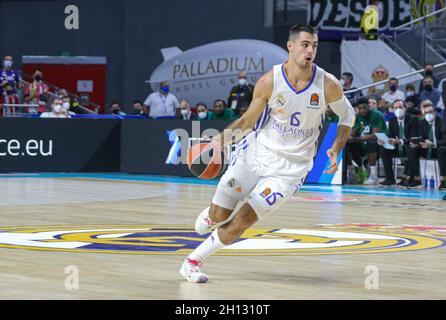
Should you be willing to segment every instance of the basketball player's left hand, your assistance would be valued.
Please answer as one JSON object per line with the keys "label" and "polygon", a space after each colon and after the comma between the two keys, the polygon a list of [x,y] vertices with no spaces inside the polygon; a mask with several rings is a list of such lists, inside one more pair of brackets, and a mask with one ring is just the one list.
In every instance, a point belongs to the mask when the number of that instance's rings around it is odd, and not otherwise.
{"label": "basketball player's left hand", "polygon": [[338,155],[337,153],[330,149],[327,150],[327,155],[330,159],[330,161],[329,170],[324,171],[323,173],[326,174],[334,174],[338,169],[337,159]]}

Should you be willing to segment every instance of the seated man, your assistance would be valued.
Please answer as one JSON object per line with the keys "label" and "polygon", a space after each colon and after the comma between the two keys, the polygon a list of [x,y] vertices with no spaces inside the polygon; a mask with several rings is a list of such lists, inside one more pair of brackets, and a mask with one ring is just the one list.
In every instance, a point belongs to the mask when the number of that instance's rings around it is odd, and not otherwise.
{"label": "seated man", "polygon": [[440,174],[442,177],[441,187],[443,190],[446,186],[446,174],[445,149],[443,145],[445,138],[441,129],[442,125],[441,120],[438,116],[436,111],[432,103],[427,103],[423,100],[422,104],[423,120],[420,121],[419,128],[419,134],[418,141],[411,141],[409,151],[409,166],[410,180],[408,186],[410,188],[422,187],[420,176],[420,166],[419,162],[420,158],[429,159],[439,159]]}
{"label": "seated man", "polygon": [[[378,144],[381,145],[380,150],[385,172],[386,179],[379,184],[385,186],[391,186],[396,184],[392,163],[392,159],[396,157],[407,157],[408,154],[407,149],[409,147],[410,137],[417,136],[418,124],[418,119],[413,115],[407,112],[406,108],[402,100],[395,100],[392,105],[395,114],[389,121],[389,131],[388,129],[389,144],[394,145],[396,148],[392,150],[384,148],[382,140],[378,140]],[[407,184],[408,167],[406,163],[403,178],[399,184],[403,185]]]}
{"label": "seated man", "polygon": [[184,120],[197,120],[197,119],[196,115],[192,113],[191,107],[188,101],[186,100],[182,100],[180,103],[180,114],[177,118],[177,119]]}
{"label": "seated man", "polygon": [[366,98],[360,98],[357,103],[358,112],[351,136],[348,143],[348,164],[353,160],[360,166],[362,166],[362,157],[367,154],[370,170],[369,179],[363,183],[369,185],[374,185],[378,184],[378,178],[376,161],[378,157],[378,148],[377,139],[374,133],[379,132],[387,133],[387,126],[383,114],[375,109],[371,109]]}
{"label": "seated man", "polygon": [[202,120],[207,120],[209,114],[207,106],[204,102],[200,102],[196,104],[197,120],[201,121]]}
{"label": "seated man", "polygon": [[43,112],[40,116],[40,118],[70,118],[72,117],[68,114],[68,110],[64,109],[63,104],[63,100],[60,98],[55,98],[52,103],[51,107],[52,111],[50,112]]}
{"label": "seated man", "polygon": [[208,120],[220,120],[231,121],[237,118],[236,117],[236,116],[232,109],[226,107],[226,103],[222,100],[218,99],[214,101],[213,109],[208,115]]}

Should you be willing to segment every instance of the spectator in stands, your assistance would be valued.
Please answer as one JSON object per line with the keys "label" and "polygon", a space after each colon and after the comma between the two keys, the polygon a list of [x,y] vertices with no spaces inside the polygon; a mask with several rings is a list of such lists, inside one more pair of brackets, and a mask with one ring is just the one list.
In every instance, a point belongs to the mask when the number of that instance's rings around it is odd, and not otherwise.
{"label": "spectator in stands", "polygon": [[[356,118],[355,124],[352,130],[351,136],[348,143],[348,163],[350,164],[352,159],[358,166],[362,167],[362,157],[366,155],[370,169],[369,177],[365,184],[370,185],[374,185],[378,184],[378,172],[376,163],[378,156],[378,148],[377,139],[374,133],[379,132],[387,133],[387,126],[383,114],[377,110],[371,109],[366,98],[360,98],[357,103],[358,111]],[[351,175],[354,168],[350,165],[348,169]]]}
{"label": "spectator in stands", "polygon": [[[426,63],[424,66],[424,76],[428,76],[432,77],[433,81],[433,84],[432,84],[434,88],[438,88],[437,87],[439,83],[438,80],[434,75],[433,64],[429,63]],[[419,88],[419,92],[421,92],[424,88],[424,79],[420,81]]]}
{"label": "spectator in stands", "polygon": [[[381,147],[380,149],[386,177],[384,181],[380,183],[380,185],[387,186],[392,186],[396,184],[395,176],[393,170],[392,159],[397,157],[400,158],[408,156],[408,150],[410,142],[410,138],[416,136],[418,132],[418,119],[413,115],[407,112],[406,108],[402,100],[396,100],[393,102],[394,116],[389,121],[388,134],[389,140],[389,144],[395,146],[393,150],[383,147],[385,141],[378,139],[378,143]],[[408,164],[406,163],[403,175],[399,185],[403,186],[407,186],[408,178]]]}
{"label": "spectator in stands", "polygon": [[197,116],[198,120],[207,120],[209,114],[208,109],[206,104],[202,102],[198,102],[200,103],[197,103],[196,108]]}
{"label": "spectator in stands", "polygon": [[[11,56],[5,56],[3,62],[2,68],[0,74],[0,104],[20,104],[19,98],[17,94],[18,89],[22,88],[21,79],[19,74],[17,70],[13,69],[13,60]],[[5,114],[10,113],[14,111],[12,108],[5,108]]]}
{"label": "spectator in stands", "polygon": [[181,115],[177,117],[179,118],[177,119],[188,120],[197,120],[197,118],[195,114],[193,114],[190,106],[189,102],[185,100],[182,100],[180,104],[180,111]]}
{"label": "spectator in stands", "polygon": [[[341,76],[340,82],[343,87],[343,92],[348,91],[358,89],[352,85],[353,81],[354,78],[352,73],[348,72],[344,72]],[[362,96],[362,92],[361,91],[357,91],[357,92],[350,93],[346,93],[345,95],[350,102],[351,102],[357,99]]]}
{"label": "spectator in stands", "polygon": [[235,119],[236,119],[236,115],[232,109],[226,107],[226,103],[222,100],[218,99],[214,101],[213,110],[214,111],[209,112],[208,116],[208,120],[218,120],[231,121]]}
{"label": "spectator in stands", "polygon": [[415,92],[415,86],[411,83],[409,83],[405,85],[405,98],[412,97],[415,103],[415,105],[419,105],[419,94]]}
{"label": "spectator in stands", "polygon": [[165,81],[160,84],[159,92],[154,92],[149,95],[145,101],[144,104],[148,111],[149,116],[155,119],[162,117],[170,117],[174,118],[176,113],[176,109],[179,108],[179,103],[177,97],[173,94],[169,92],[169,85],[167,81]]}
{"label": "spectator in stands", "polygon": [[71,117],[68,113],[63,107],[63,100],[60,98],[55,98],[51,106],[52,110],[51,112],[44,112],[39,116],[42,118],[69,118]]}
{"label": "spectator in stands", "polygon": [[69,96],[64,96],[62,97],[63,105],[62,103],[63,110],[67,112],[70,116],[77,114],[71,110],[71,100]]}
{"label": "spectator in stands", "polygon": [[331,106],[327,106],[327,109],[325,113],[325,122],[330,123],[338,123],[339,119],[339,117],[334,113],[330,107]]}
{"label": "spectator in stands", "polygon": [[432,76],[426,75],[423,80],[423,89],[420,93],[420,100],[422,101],[426,100],[430,100],[435,108],[436,108],[439,102],[441,96],[440,92],[436,89],[434,87],[434,80]]}
{"label": "spectator in stands", "polygon": [[59,98],[65,97],[69,95],[68,94],[67,90],[63,88],[59,88],[57,91],[57,94]]}
{"label": "spectator in stands", "polygon": [[368,99],[368,104],[371,110],[372,109],[378,109],[378,104],[376,99],[371,97],[371,98]]}
{"label": "spectator in stands", "polygon": [[398,89],[398,80],[393,77],[389,79],[388,83],[389,91],[385,92],[382,97],[382,100],[384,100],[385,106],[388,112],[392,112],[391,107],[394,101],[397,100],[403,100],[405,99],[405,95],[402,91]]}
{"label": "spectator in stands", "polygon": [[146,116],[145,111],[144,113],[143,103],[141,101],[137,100],[136,100],[132,102],[132,115],[145,116]]}
{"label": "spectator in stands", "polygon": [[26,86],[24,96],[24,102],[28,104],[37,105],[37,107],[29,107],[28,112],[32,114],[41,114],[46,111],[46,107],[49,95],[48,94],[48,87],[43,81],[43,72],[39,69],[35,69],[33,76],[33,81]]}
{"label": "spectator in stands", "polygon": [[115,115],[123,116],[127,115],[125,113],[121,111],[120,104],[118,101],[113,101],[111,104],[111,113]]}
{"label": "spectator in stands", "polygon": [[244,107],[248,107],[252,99],[254,89],[253,85],[248,83],[247,79],[247,75],[246,71],[241,71],[238,76],[238,84],[231,89],[228,100],[228,104],[229,108],[233,110],[238,115],[240,111],[240,108]]}
{"label": "spectator in stands", "polygon": [[417,116],[419,116],[421,113],[419,105],[417,104],[418,100],[415,96],[408,96],[407,98],[406,96],[405,103],[406,111],[411,114]]}
{"label": "spectator in stands", "polygon": [[441,126],[441,120],[437,115],[437,113],[431,101],[422,101],[422,108],[423,118],[419,124],[419,129],[418,136],[420,141],[411,141],[409,152],[409,164],[410,180],[408,186],[410,188],[416,188],[422,186],[420,175],[420,169],[419,160],[420,158],[429,159],[438,159],[439,161],[440,173],[443,177],[442,187],[445,188],[446,170],[444,159],[444,148],[441,149],[444,138],[442,135]]}

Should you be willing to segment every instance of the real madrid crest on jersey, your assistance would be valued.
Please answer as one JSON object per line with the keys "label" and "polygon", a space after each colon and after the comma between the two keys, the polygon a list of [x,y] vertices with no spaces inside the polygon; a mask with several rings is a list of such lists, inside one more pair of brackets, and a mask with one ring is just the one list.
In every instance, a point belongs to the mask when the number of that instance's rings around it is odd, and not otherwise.
{"label": "real madrid crest on jersey", "polygon": [[278,104],[282,106],[285,104],[285,101],[282,95],[278,95],[276,100],[277,104]]}

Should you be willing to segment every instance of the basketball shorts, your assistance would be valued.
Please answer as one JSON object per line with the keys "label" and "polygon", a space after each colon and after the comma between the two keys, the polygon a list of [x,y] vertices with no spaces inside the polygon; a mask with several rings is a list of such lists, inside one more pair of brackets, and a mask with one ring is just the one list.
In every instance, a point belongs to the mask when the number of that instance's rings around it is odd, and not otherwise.
{"label": "basketball shorts", "polygon": [[212,203],[221,207],[231,210],[235,208],[240,201],[247,201],[256,213],[259,220],[267,216],[276,210],[288,200],[293,194],[299,190],[303,183],[306,176],[313,164],[312,160],[301,163],[291,162],[290,160],[280,156],[256,142],[255,133],[251,133],[237,145],[231,156],[227,170],[220,180],[213,198]]}

